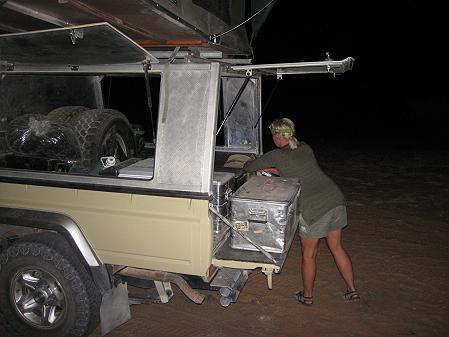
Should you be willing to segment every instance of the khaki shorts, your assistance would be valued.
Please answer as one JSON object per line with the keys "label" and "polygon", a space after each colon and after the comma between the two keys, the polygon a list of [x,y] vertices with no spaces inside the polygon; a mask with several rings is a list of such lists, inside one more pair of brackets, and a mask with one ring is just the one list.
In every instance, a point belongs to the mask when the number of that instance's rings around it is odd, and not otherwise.
{"label": "khaki shorts", "polygon": [[347,225],[347,215],[345,206],[337,206],[326,213],[321,217],[313,223],[309,225],[303,218],[301,213],[299,220],[299,235],[303,238],[321,238],[326,237],[328,233],[334,230],[341,229]]}

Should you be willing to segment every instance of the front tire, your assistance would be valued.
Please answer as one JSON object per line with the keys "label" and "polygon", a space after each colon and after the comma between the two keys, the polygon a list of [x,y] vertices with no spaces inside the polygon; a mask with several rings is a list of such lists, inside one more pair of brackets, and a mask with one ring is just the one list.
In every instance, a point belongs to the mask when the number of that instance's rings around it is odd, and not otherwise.
{"label": "front tire", "polygon": [[101,300],[99,292],[87,270],[81,263],[77,255],[69,245],[60,235],[53,233],[41,233],[27,236],[13,244],[5,251],[0,256],[1,269],[0,274],[0,321],[2,325],[16,336],[39,337],[87,336],[99,322],[99,308]]}

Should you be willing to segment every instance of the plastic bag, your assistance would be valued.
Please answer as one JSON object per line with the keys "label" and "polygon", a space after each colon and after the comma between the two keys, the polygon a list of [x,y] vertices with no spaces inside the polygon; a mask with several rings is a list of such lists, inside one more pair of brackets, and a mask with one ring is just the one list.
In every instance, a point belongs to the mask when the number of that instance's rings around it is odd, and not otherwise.
{"label": "plastic bag", "polygon": [[53,122],[49,120],[45,116],[37,114],[26,114],[18,117],[11,121],[8,128],[6,138],[8,146],[13,153],[34,157],[41,157],[45,158],[72,161],[77,161],[81,159],[81,153],[79,144],[74,131],[67,127]]}

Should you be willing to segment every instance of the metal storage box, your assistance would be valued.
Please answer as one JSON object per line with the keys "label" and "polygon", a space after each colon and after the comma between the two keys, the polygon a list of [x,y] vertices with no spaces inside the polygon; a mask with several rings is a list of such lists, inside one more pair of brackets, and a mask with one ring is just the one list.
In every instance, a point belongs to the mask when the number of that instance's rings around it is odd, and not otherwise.
{"label": "metal storage box", "polygon": [[[294,236],[299,218],[299,202],[300,186],[298,179],[292,178],[254,176],[244,184],[230,197],[231,211],[231,221],[235,227],[253,241],[269,252],[276,253],[282,253],[287,250]],[[233,233],[231,244],[232,248],[247,250],[258,250],[253,245],[236,233]]]}
{"label": "metal storage box", "polygon": [[[214,172],[213,179],[212,189],[213,199],[212,203],[219,213],[225,217],[228,217],[229,213],[229,197],[232,193],[234,188],[235,180],[234,174],[227,172]],[[221,240],[228,230],[230,228],[224,224],[216,215],[213,215],[214,244],[214,246],[221,241]]]}

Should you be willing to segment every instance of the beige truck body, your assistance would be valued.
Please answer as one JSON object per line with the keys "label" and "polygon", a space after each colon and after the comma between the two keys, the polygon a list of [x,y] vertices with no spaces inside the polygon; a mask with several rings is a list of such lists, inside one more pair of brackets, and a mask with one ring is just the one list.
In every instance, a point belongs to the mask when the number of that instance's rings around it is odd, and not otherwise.
{"label": "beige truck body", "polygon": [[212,260],[212,228],[209,216],[208,201],[183,198],[166,197],[63,188],[18,184],[0,183],[0,206],[5,207],[50,211],[65,214],[76,222],[101,262],[105,263],[194,275],[205,276]]}

